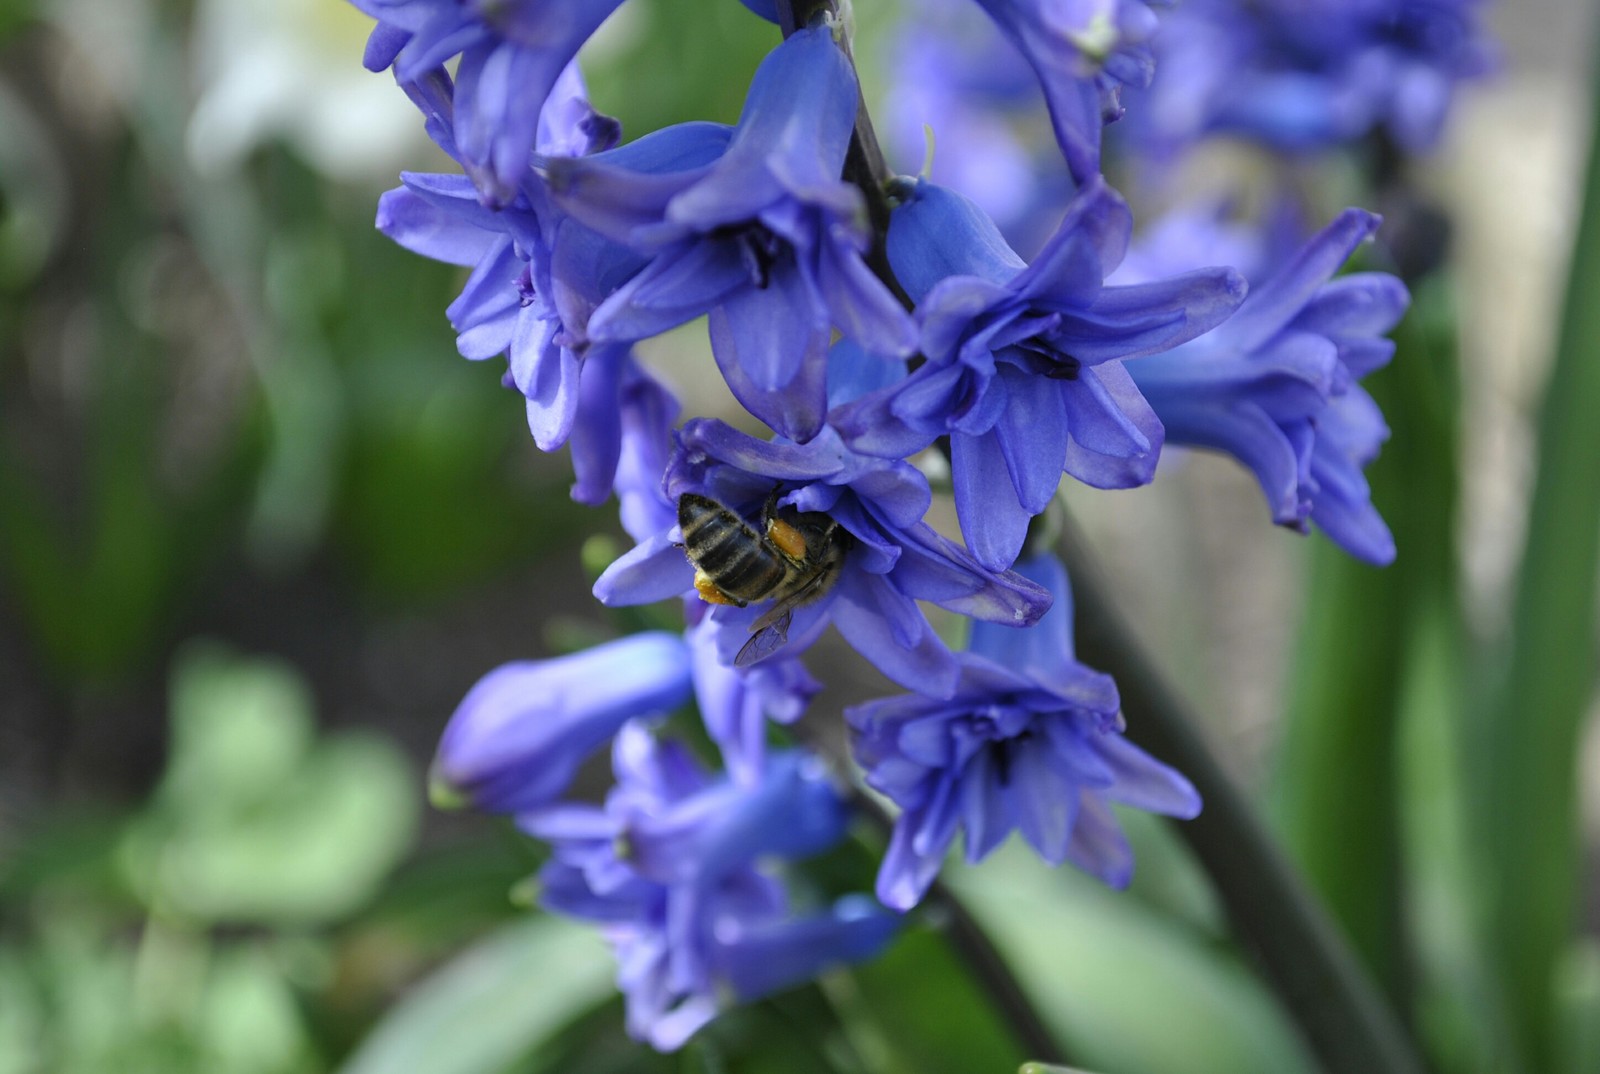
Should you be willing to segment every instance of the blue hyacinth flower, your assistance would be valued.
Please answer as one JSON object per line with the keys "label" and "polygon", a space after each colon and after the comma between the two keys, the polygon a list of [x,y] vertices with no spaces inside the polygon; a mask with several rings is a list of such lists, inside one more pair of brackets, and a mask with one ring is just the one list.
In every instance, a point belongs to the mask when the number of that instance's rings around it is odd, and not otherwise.
{"label": "blue hyacinth flower", "polygon": [[1157,74],[1147,93],[1131,103],[1129,133],[1142,146],[1167,155],[1214,133],[1248,139],[1288,153],[1333,149],[1381,131],[1406,153],[1424,152],[1435,145],[1460,81],[1484,75],[1493,65],[1493,52],[1480,27],[1481,0],[1186,0],[1173,11],[1156,40]]}
{"label": "blue hyacinth flower", "polygon": [[1197,815],[1201,802],[1188,780],[1125,740],[1116,687],[1109,677],[1078,664],[1073,656],[1070,594],[1064,569],[1053,558],[1041,557],[1018,568],[1053,594],[1056,603],[1036,626],[1021,631],[975,624],[954,694],[941,699],[912,693],[848,708],[845,715],[856,733],[855,752],[869,784],[901,808],[877,880],[877,896],[888,906],[902,911],[916,905],[932,882],[958,833],[964,837],[966,859],[975,864],[1016,831],[1052,866],[1068,860],[1113,886],[1124,886],[1132,876],[1132,852],[1109,805],[1116,802],[1183,819]]}
{"label": "blue hyacinth flower", "polygon": [[[529,429],[541,450],[552,451],[570,443],[575,474],[574,499],[594,505],[604,501],[612,490],[624,413],[623,386],[644,376],[624,344],[590,345],[586,325],[595,307],[645,263],[638,255],[590,231],[551,204],[537,184],[525,184],[514,199],[498,211],[484,208],[472,183],[461,175],[405,173],[402,186],[381,196],[377,227],[400,245],[433,259],[473,269],[461,293],[446,311],[462,355],[474,361],[507,356],[506,383],[524,394]],[[598,122],[575,66],[567,68],[540,115],[538,148],[545,154],[586,154],[608,147],[616,138],[610,121]],[[441,73],[409,88],[428,118],[429,131],[444,150],[458,156],[448,97],[448,80]]]}
{"label": "blue hyacinth flower", "polygon": [[459,55],[452,97],[457,157],[473,181],[486,207],[505,207],[515,200],[538,140],[539,104],[547,99],[579,49],[622,0],[368,0],[350,0],[378,22],[368,45],[364,63],[374,71],[391,67],[402,85],[424,81]]}
{"label": "blue hyacinth flower", "polygon": [[739,124],[717,145],[709,124],[686,124],[656,132],[634,144],[594,156],[548,160],[544,166],[553,200],[588,227],[647,256],[648,264],[601,304],[587,324],[595,341],[629,341],[646,338],[708,313],[712,348],[722,374],[741,403],[778,432],[801,442],[817,434],[825,411],[826,356],[834,327],[872,354],[903,358],[915,347],[915,329],[909,317],[864,261],[870,240],[863,193],[840,178],[859,100],[854,72],[825,25],[796,33],[770,54],[755,74]]}
{"label": "blue hyacinth flower", "polygon": [[1149,83],[1155,66],[1150,43],[1157,30],[1157,17],[1144,0],[977,0],[1025,58],[1039,78],[1058,142],[1073,178],[1081,184],[1100,173],[1101,130],[1106,123],[1121,117],[1120,93],[1124,86],[1142,87]]}
{"label": "blue hyacinth flower", "polygon": [[566,792],[580,764],[631,719],[664,714],[689,700],[692,687],[690,658],[682,638],[672,634],[651,632],[634,635],[560,658],[509,663],[490,672],[470,690],[450,718],[437,749],[430,779],[438,793],[488,812],[517,813],[553,803]]}
{"label": "blue hyacinth flower", "polygon": [[[757,523],[768,498],[776,494],[778,508],[828,514],[848,536],[849,545],[835,583],[812,602],[794,609],[787,647],[774,650],[774,657],[803,650],[831,623],[864,656],[892,680],[933,693],[953,688],[957,668],[953,655],[935,633],[916,602],[925,600],[962,615],[1018,626],[1035,622],[1048,605],[1048,593],[1014,573],[987,569],[960,546],[942,537],[922,520],[932,498],[924,475],[903,461],[864,456],[848,450],[829,427],[806,445],[758,440],[715,420],[696,419],[684,425],[663,485],[672,501],[689,492],[708,497]],[[606,569],[595,586],[595,595],[607,605],[631,605],[693,594],[693,573],[674,525],[648,537]],[[756,603],[744,608],[722,605],[708,610],[722,661],[732,664],[765,606]]]}
{"label": "blue hyacinth flower", "polygon": [[892,215],[888,240],[889,259],[901,283],[916,301],[925,363],[907,378],[837,407],[829,418],[854,450],[902,459],[948,434],[956,505],[963,534],[975,559],[992,570],[1008,567],[1022,546],[1029,519],[1044,510],[1065,472],[1098,488],[1130,487],[1150,481],[1161,443],[1161,426],[1118,360],[1153,354],[1193,338],[1221,322],[1244,298],[1244,280],[1230,268],[1206,269],[1134,286],[1104,286],[1104,277],[1121,261],[1131,224],[1126,204],[1098,178],[1076,195],[1058,231],[1030,266],[1017,257],[978,207],[958,194],[920,181]]}
{"label": "blue hyacinth flower", "polygon": [[614,746],[615,786],[601,807],[574,805],[545,810],[520,818],[524,830],[552,844],[553,858],[539,873],[541,904],[553,911],[598,924],[615,951],[629,1034],[663,1051],[675,1050],[733,1001],[748,1002],[811,979],[834,966],[868,959],[880,952],[897,929],[897,918],[862,896],[848,896],[822,909],[797,913],[775,862],[796,860],[829,849],[845,834],[846,807],[815,758],[789,752],[768,758],[754,780],[738,782],[710,776],[679,744],[658,741],[637,724],[624,727]]}
{"label": "blue hyacinth flower", "polygon": [[[1349,208],[1258,284],[1232,319],[1205,335],[1167,353],[1128,364],[1129,372],[1164,424],[1168,442],[1220,451],[1232,455],[1255,473],[1276,523],[1305,532],[1313,522],[1353,556],[1382,565],[1396,556],[1392,535],[1372,504],[1363,471],[1389,433],[1375,402],[1356,382],[1391,359],[1395,344],[1382,337],[1402,318],[1410,297],[1399,279],[1386,273],[1358,273],[1332,278],[1356,248],[1378,229],[1378,216]],[[1222,234],[1223,228],[1192,222],[1188,228],[1167,228],[1155,235],[1177,243],[1177,250],[1145,253],[1143,261],[1161,260],[1169,266],[1197,246],[1194,228]]]}

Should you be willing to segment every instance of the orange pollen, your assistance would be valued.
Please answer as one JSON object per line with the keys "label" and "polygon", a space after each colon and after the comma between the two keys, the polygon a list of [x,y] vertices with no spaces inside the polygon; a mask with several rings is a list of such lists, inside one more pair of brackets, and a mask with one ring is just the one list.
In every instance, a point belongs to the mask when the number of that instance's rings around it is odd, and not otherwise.
{"label": "orange pollen", "polygon": [[697,571],[694,580],[694,587],[699,595],[705,602],[713,604],[732,605],[739,603],[724,594],[710,577],[702,572]]}
{"label": "orange pollen", "polygon": [[779,519],[774,518],[769,521],[767,535],[768,541],[793,560],[802,560],[806,558],[808,550],[804,535],[795,527]]}

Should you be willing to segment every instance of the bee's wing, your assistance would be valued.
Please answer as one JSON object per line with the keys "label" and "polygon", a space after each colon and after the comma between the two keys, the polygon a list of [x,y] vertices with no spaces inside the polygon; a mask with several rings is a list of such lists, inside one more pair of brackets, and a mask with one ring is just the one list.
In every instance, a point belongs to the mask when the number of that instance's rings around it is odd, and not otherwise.
{"label": "bee's wing", "polygon": [[752,635],[741,648],[735,659],[735,666],[743,667],[752,665],[771,655],[785,644],[792,619],[792,607],[775,607],[752,623]]}

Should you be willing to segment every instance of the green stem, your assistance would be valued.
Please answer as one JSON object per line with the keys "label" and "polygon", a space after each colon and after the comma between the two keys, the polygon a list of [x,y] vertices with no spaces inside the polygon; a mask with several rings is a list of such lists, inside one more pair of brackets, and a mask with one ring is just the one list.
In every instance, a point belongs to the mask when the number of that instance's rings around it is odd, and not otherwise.
{"label": "green stem", "polygon": [[1208,874],[1238,936],[1253,953],[1313,1051],[1331,1074],[1419,1074],[1424,1069],[1394,1016],[1379,997],[1319,903],[1276,846],[1247,801],[1218,765],[1197,731],[1198,723],[1166,681],[1124,622],[1083,542],[1069,530],[1061,545],[1074,588],[1079,656],[1088,664],[1115,676],[1128,718],[1130,740],[1186,774],[1205,801],[1201,816],[1176,827]]}

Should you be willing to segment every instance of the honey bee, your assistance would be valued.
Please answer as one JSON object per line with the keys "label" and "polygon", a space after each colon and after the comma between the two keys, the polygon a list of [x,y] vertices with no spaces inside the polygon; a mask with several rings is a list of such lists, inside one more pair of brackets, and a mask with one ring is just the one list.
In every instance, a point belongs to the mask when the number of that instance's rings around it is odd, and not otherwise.
{"label": "honey bee", "polygon": [[774,604],[750,625],[751,636],[736,655],[736,666],[750,666],[777,650],[786,640],[794,609],[822,597],[838,579],[851,538],[834,520],[821,512],[778,511],[776,490],[763,508],[764,531],[758,531],[733,510],[709,498],[693,494],[682,494],[677,507],[685,554],[695,569],[694,586],[706,603],[742,606],[770,599]]}

